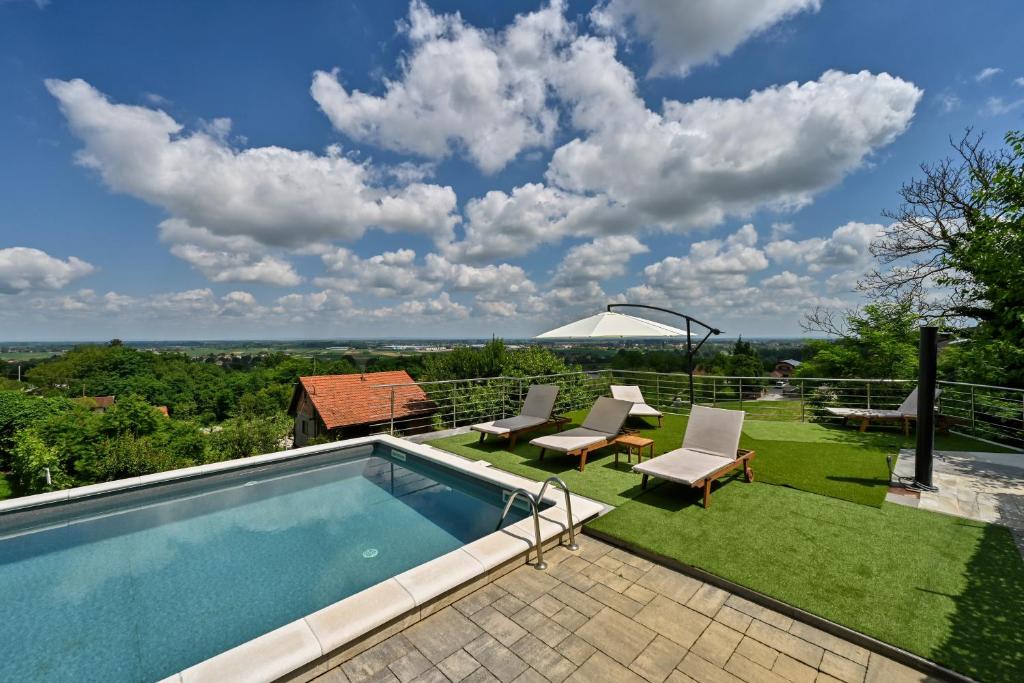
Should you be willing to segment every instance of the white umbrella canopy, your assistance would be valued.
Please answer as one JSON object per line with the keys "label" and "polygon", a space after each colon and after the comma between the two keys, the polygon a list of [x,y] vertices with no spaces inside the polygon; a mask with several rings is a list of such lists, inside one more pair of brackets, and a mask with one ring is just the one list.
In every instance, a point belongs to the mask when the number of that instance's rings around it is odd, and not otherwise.
{"label": "white umbrella canopy", "polygon": [[612,312],[602,312],[537,335],[537,339],[617,338],[687,337],[686,331],[661,323],[633,316]]}

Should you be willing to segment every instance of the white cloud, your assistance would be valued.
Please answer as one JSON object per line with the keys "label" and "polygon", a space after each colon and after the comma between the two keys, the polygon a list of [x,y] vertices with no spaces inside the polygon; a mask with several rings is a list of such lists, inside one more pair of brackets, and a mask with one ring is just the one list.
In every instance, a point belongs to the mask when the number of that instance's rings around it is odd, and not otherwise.
{"label": "white cloud", "polygon": [[469,317],[469,308],[453,300],[447,292],[442,292],[438,297],[425,300],[409,300],[392,307],[375,308],[365,312],[369,317],[379,319],[393,319],[422,318],[429,317],[434,318],[457,319]]}
{"label": "white cloud", "polygon": [[1024,87],[1024,77],[1019,77],[1014,79],[1014,83],[1019,86]]}
{"label": "white cloud", "polygon": [[999,74],[1002,73],[1003,69],[996,67],[987,67],[979,71],[975,76],[975,81],[980,82],[986,81]]}
{"label": "white cloud", "polygon": [[886,74],[828,72],[817,81],[766,88],[742,100],[702,98],[688,103],[665,101],[663,116],[647,111],[637,120],[605,118],[589,138],[574,140],[555,151],[547,176],[550,182],[570,191],[605,193],[614,202],[625,204],[651,221],[663,224],[713,225],[729,214],[745,214],[761,206],[791,208],[806,205],[817,192],[838,182],[843,176],[860,165],[870,152],[893,141],[909,124],[922,91],[911,84]]}
{"label": "white cloud", "polygon": [[455,145],[487,173],[498,171],[525,149],[550,146],[557,124],[557,111],[549,104],[545,74],[556,47],[571,31],[563,16],[563,3],[557,0],[544,9],[518,16],[505,30],[495,33],[467,25],[458,14],[438,15],[419,0],[413,0],[404,29],[412,44],[412,51],[403,61],[400,79],[385,81],[385,93],[379,96],[345,88],[339,81],[339,72],[316,71],[310,92],[336,129],[357,140],[436,159],[448,156]]}
{"label": "white cloud", "polygon": [[614,57],[614,52],[605,40],[579,39],[557,80],[560,94],[572,103],[573,122],[590,132],[556,149],[546,173],[547,184],[527,183],[508,192],[492,191],[467,203],[464,240],[444,248],[449,258],[478,259],[523,255],[542,243],[555,243],[564,238],[629,233],[652,227],[675,231],[716,225],[730,216],[746,216],[758,209],[793,210],[811,202],[815,194],[835,184],[856,168],[875,150],[893,141],[909,125],[922,92],[912,84],[886,74],[827,72],[817,81],[766,88],[743,99],[701,99],[686,103],[665,100],[662,115],[648,110],[636,93],[630,74]]}
{"label": "white cloud", "polygon": [[264,247],[248,236],[218,236],[203,228],[196,228],[181,219],[168,219],[159,224],[161,241],[171,243],[170,253],[191,265],[213,282],[257,282],[281,286],[295,286],[303,280],[289,262],[272,255],[262,254]]}
{"label": "white cloud", "polygon": [[772,241],[781,239],[792,233],[796,229],[792,222],[774,222],[771,226],[771,234],[770,238]]}
{"label": "white cloud", "polygon": [[575,246],[569,249],[557,267],[551,283],[558,285],[567,286],[580,285],[589,282],[598,282],[625,274],[630,259],[637,254],[646,253],[650,250],[632,235],[620,235],[599,238],[591,242]]}
{"label": "white cloud", "polygon": [[73,280],[94,272],[94,266],[76,257],[72,256],[65,260],[54,257],[39,249],[24,247],[9,247],[0,249],[0,294],[15,294],[26,290],[41,289],[61,289]]}
{"label": "white cloud", "polygon": [[756,229],[748,223],[724,240],[714,239],[691,243],[688,255],[681,257],[672,256],[647,266],[643,271],[646,284],[664,290],[680,292],[685,291],[692,292],[710,287],[720,290],[738,291],[746,288],[749,274],[766,269],[769,264],[764,252],[756,246],[758,238]]}
{"label": "white cloud", "polygon": [[765,247],[765,252],[772,261],[783,263],[796,263],[805,265],[810,272],[820,272],[828,268],[865,266],[870,258],[870,243],[884,231],[883,225],[850,222],[835,229],[829,237],[816,237],[798,241],[784,240],[770,242]]}
{"label": "white cloud", "polygon": [[998,116],[1010,113],[1024,105],[1024,98],[1009,101],[1002,97],[989,97],[986,101],[982,113],[992,116]]}
{"label": "white cloud", "polygon": [[953,92],[945,91],[936,96],[936,100],[943,113],[948,113],[957,109],[961,106],[961,99]]}
{"label": "white cloud", "polygon": [[228,127],[226,118],[207,130],[185,132],[182,125],[162,111],[110,102],[103,94],[81,79],[63,81],[51,79],[45,85],[58,100],[73,132],[85,143],[77,158],[80,164],[97,170],[109,188],[166,208],[173,216],[221,237],[246,236],[262,244],[298,246],[313,240],[355,240],[369,227],[423,234],[442,240],[449,239],[456,221],[456,197],[453,188],[415,182],[395,189],[371,185],[375,170],[352,160],[333,147],[324,156],[277,147],[235,149],[224,140]]}
{"label": "white cloud", "polygon": [[776,24],[804,11],[818,11],[821,0],[682,0],[676,1],[654,0],[607,0],[595,6],[590,15],[595,25],[604,30],[622,35],[634,34],[651,43],[654,59],[649,76],[675,75],[684,76],[694,67],[731,54],[740,44]]}

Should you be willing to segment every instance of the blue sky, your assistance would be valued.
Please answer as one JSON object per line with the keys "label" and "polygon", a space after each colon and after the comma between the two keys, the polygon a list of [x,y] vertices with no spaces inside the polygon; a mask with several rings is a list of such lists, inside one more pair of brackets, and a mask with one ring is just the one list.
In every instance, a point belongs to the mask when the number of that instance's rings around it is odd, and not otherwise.
{"label": "blue sky", "polygon": [[803,314],[816,306],[843,307],[859,302],[852,283],[872,263],[866,247],[884,225],[881,214],[921,163],[945,156],[949,137],[972,125],[995,143],[1024,117],[1024,67],[1018,43],[1024,8],[1017,2],[837,2],[810,0],[663,3],[617,0],[597,3],[321,2],[6,2],[0,11],[0,340],[49,339],[531,335],[618,301],[669,305],[743,336],[796,335]]}

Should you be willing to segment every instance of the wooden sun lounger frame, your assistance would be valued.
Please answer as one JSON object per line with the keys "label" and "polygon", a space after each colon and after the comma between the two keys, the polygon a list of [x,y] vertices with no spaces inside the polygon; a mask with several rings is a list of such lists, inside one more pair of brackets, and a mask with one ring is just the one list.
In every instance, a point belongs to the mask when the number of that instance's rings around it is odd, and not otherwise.
{"label": "wooden sun lounger frame", "polygon": [[[579,458],[578,470],[582,473],[585,469],[587,458],[589,453],[611,445],[614,439],[604,439],[600,441],[572,451],[557,451],[559,454]],[[539,460],[543,461],[547,450],[545,447],[540,448]]]}
{"label": "wooden sun lounger frame", "polygon": [[[756,456],[755,450],[738,449],[736,459],[713,472],[703,479],[695,482],[690,486],[694,488],[703,488],[703,508],[708,509],[710,505],[711,487],[714,481],[738,468],[742,467],[747,483],[754,482],[754,474],[749,462]],[[649,476],[657,476],[643,473],[641,488],[646,489]]]}
{"label": "wooden sun lounger frame", "polygon": [[487,435],[508,439],[509,442],[507,450],[514,450],[518,436],[524,434],[542,429],[552,425],[559,428],[569,423],[570,419],[568,417],[560,415],[552,415],[547,421],[531,426],[525,427],[502,434],[496,434],[486,433],[481,431],[478,443],[482,443]]}
{"label": "wooden sun lounger frame", "polygon": [[901,423],[903,428],[903,432],[905,436],[910,436],[911,423],[916,421],[917,416],[908,414],[897,416],[861,415],[854,415],[842,416],[842,425],[847,425],[851,420],[859,422],[858,431],[862,433],[866,432],[872,421],[879,422]]}

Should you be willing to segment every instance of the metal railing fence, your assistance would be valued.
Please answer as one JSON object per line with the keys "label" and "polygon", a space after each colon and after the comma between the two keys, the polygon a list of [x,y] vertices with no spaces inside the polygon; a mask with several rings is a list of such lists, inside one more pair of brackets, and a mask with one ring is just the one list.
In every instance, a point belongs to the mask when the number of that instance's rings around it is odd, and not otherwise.
{"label": "metal railing fence", "polygon": [[[555,413],[566,413],[588,409],[597,397],[609,395],[611,384],[639,385],[647,403],[667,414],[688,415],[690,400],[687,374],[612,369],[525,377],[496,377],[374,386],[367,409],[375,416],[371,431],[408,434],[455,428],[516,415],[531,384],[554,383],[560,386]],[[699,375],[694,378],[694,402],[702,405],[745,410],[748,419],[759,420],[830,422],[840,420],[826,411],[827,407],[896,409],[917,384],[914,380],[812,378],[732,377]],[[944,425],[953,431],[1017,447],[1024,447],[1024,389],[939,381],[938,411]]]}

